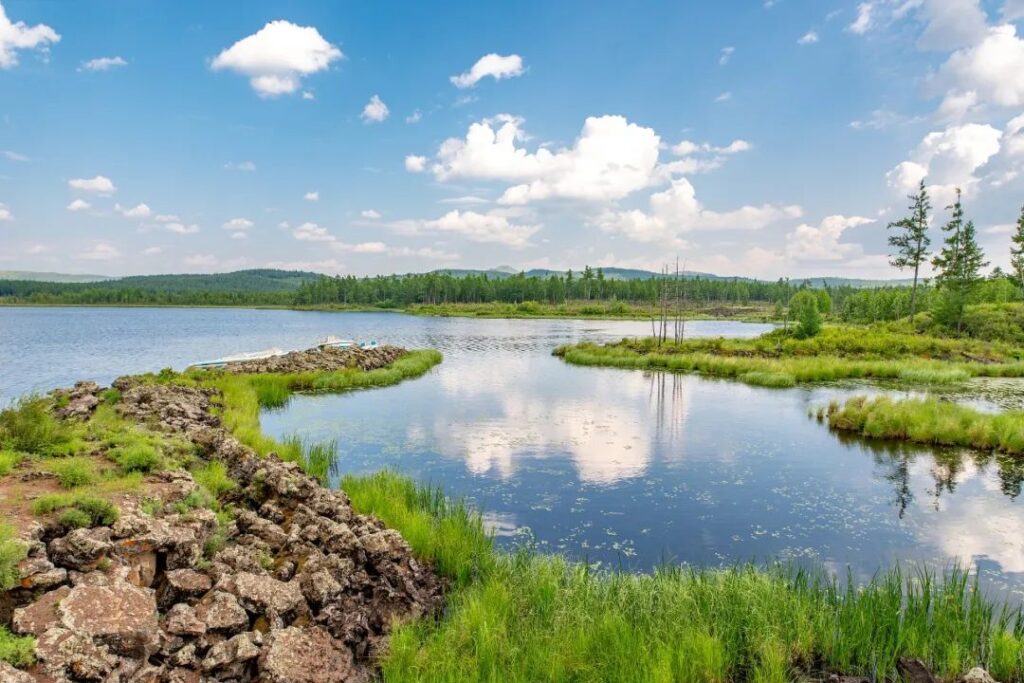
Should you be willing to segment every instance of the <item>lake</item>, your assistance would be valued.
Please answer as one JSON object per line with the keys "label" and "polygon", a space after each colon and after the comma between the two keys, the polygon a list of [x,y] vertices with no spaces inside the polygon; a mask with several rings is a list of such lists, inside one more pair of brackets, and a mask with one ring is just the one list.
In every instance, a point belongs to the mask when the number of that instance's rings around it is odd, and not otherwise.
{"label": "lake", "polygon": [[[794,560],[864,577],[895,562],[925,562],[937,568],[958,560],[976,565],[987,587],[1020,600],[1024,593],[1024,464],[969,453],[838,438],[808,413],[833,398],[884,389],[848,384],[777,390],[691,376],[568,366],[550,354],[557,345],[587,339],[603,341],[650,333],[649,322],[427,318],[384,313],[339,313],[222,309],[0,308],[0,401],[89,378],[106,384],[120,374],[155,370],[238,351],[307,346],[327,334],[442,350],[446,361],[424,377],[394,387],[336,396],[297,396],[286,408],[263,414],[264,430],[273,435],[338,441],[336,476],[393,468],[475,502],[502,544],[531,544],[584,561],[642,571],[668,561],[720,566],[745,561]],[[768,326],[726,322],[690,322],[686,332],[692,336],[754,336]],[[1002,383],[1000,404],[1020,402],[1020,385]]]}

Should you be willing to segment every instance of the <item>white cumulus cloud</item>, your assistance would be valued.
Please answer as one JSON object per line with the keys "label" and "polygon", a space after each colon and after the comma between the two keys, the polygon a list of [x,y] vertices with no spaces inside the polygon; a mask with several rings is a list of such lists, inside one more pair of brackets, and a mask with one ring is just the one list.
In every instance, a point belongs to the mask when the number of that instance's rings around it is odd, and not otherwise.
{"label": "white cumulus cloud", "polygon": [[819,262],[842,261],[862,255],[863,247],[858,243],[839,242],[843,234],[848,229],[867,224],[874,223],[874,219],[856,216],[848,217],[840,215],[827,216],[817,227],[802,223],[787,235],[785,251],[787,257],[796,262]]}
{"label": "white cumulus cloud", "polygon": [[165,229],[171,232],[184,235],[189,234],[195,234],[199,232],[199,226],[195,224],[186,224],[179,222],[169,222],[164,225]]}
{"label": "white cumulus cloud", "polygon": [[811,44],[818,43],[820,39],[818,33],[812,30],[804,34],[797,42],[801,45],[806,45]]}
{"label": "white cumulus cloud", "polygon": [[140,203],[134,207],[123,207],[119,204],[115,204],[115,211],[128,218],[144,218],[150,216],[152,212],[149,206],[144,203]]}
{"label": "white cumulus cloud", "polygon": [[319,200],[319,191],[311,191],[304,194],[304,200],[314,202]]}
{"label": "white cumulus cloud", "polygon": [[98,175],[91,178],[78,178],[67,181],[69,185],[72,189],[106,195],[116,192],[116,187],[110,179],[102,175]]}
{"label": "white cumulus cloud", "polygon": [[604,232],[623,235],[632,241],[679,246],[685,244],[680,235],[694,231],[709,230],[757,230],[779,221],[800,217],[803,211],[799,206],[766,204],[759,206],[746,205],[739,208],[722,212],[708,209],[697,199],[695,188],[686,178],[677,178],[666,191],[653,194],[649,200],[649,210],[605,211],[594,222]]}
{"label": "white cumulus cloud", "polygon": [[343,57],[342,52],[323,37],[315,27],[303,27],[284,20],[276,20],[268,23],[257,32],[240,40],[216,56],[211,63],[211,68],[215,70],[228,69],[248,76],[251,87],[262,97],[272,97],[296,92],[300,87],[303,77],[329,68],[331,63]]}
{"label": "white cumulus cloud", "polygon": [[955,110],[964,108],[954,102],[969,97],[971,107],[977,102],[990,103],[1003,107],[1024,107],[1024,41],[1017,34],[1016,27],[1010,23],[989,28],[984,38],[977,43],[954,52],[931,80],[930,85],[934,93],[945,93],[944,107]]}
{"label": "white cumulus cloud", "polygon": [[334,236],[328,233],[327,229],[315,223],[310,222],[306,222],[295,228],[292,232],[294,238],[301,241],[326,242],[330,242],[335,241]]}
{"label": "white cumulus cloud", "polygon": [[87,210],[91,208],[91,204],[85,200],[79,199],[75,199],[66,206],[66,210],[74,212]]}
{"label": "white cumulus cloud", "polygon": [[81,69],[91,71],[107,71],[116,67],[125,66],[129,63],[119,55],[112,57],[101,57],[92,59],[82,63]]}
{"label": "white cumulus cloud", "polygon": [[367,123],[381,122],[388,118],[390,112],[387,106],[378,95],[374,94],[364,108],[361,114],[361,118]]}
{"label": "white cumulus cloud", "polygon": [[972,124],[951,126],[942,131],[937,131],[927,134],[908,159],[889,171],[886,177],[890,186],[900,194],[907,194],[915,190],[921,180],[926,179],[936,206],[944,206],[952,200],[957,186],[969,195],[976,189],[980,179],[975,173],[1000,151],[1003,132],[987,124]]}
{"label": "white cumulus cloud", "polygon": [[426,157],[417,155],[409,155],[405,157],[404,164],[406,171],[416,173],[422,172],[426,169],[427,159]]}
{"label": "white cumulus cloud", "polygon": [[240,217],[229,219],[221,227],[226,230],[237,231],[244,231],[254,226],[254,223],[250,220]]}
{"label": "white cumulus cloud", "polygon": [[59,42],[61,37],[55,30],[44,24],[30,26],[21,21],[13,22],[8,18],[2,4],[0,4],[0,69],[10,69],[18,64],[17,50],[39,50],[45,53],[51,44]]}
{"label": "white cumulus cloud", "polygon": [[121,252],[115,246],[105,242],[98,242],[93,245],[92,248],[87,251],[77,254],[75,258],[83,260],[100,261],[114,260],[121,257]]}
{"label": "white cumulus cloud", "polygon": [[13,215],[8,207],[4,204],[0,202],[0,221],[9,221],[13,220]]}
{"label": "white cumulus cloud", "polygon": [[372,220],[378,220],[383,216],[377,211],[372,209],[362,210],[360,216],[365,219]]}
{"label": "white cumulus cloud", "polygon": [[462,89],[474,87],[479,81],[486,77],[490,77],[499,80],[520,76],[525,72],[522,58],[516,54],[504,56],[495,53],[491,53],[482,57],[467,71],[459,75],[450,77],[450,81],[458,88]]}

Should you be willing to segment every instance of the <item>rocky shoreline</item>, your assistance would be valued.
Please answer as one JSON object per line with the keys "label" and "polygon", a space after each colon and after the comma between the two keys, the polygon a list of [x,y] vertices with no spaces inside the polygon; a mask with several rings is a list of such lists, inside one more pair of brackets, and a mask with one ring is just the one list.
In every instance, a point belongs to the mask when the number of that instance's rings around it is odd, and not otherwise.
{"label": "rocky shoreline", "polygon": [[[219,497],[232,513],[226,522],[210,509],[182,504],[198,493],[199,485],[185,469],[147,475],[145,495],[124,500],[116,523],[68,531],[59,521],[33,522],[22,534],[29,544],[28,555],[18,566],[19,584],[0,598],[0,622],[16,633],[36,637],[35,664],[25,672],[0,661],[0,682],[55,681],[193,682],[223,680],[285,683],[370,680],[393,622],[436,613],[443,603],[443,580],[416,560],[402,536],[375,518],[355,513],[344,492],[326,489],[294,463],[257,455],[224,429],[215,410],[216,390],[124,377],[112,385],[121,394],[116,410],[127,419],[188,439],[202,459],[222,462],[235,485]],[[227,368],[228,372],[288,372],[383,368],[406,351],[384,346],[373,350],[315,350]],[[87,419],[101,400],[101,387],[82,382],[67,393],[61,414],[71,420]]]}

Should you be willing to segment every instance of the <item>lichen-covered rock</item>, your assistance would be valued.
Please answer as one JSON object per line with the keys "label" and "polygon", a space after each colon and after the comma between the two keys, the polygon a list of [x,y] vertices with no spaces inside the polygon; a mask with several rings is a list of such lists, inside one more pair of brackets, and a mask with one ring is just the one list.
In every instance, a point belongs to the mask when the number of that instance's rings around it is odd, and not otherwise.
{"label": "lichen-covered rock", "polygon": [[960,679],[960,683],[997,683],[995,679],[984,669],[980,667],[975,667],[970,670]]}
{"label": "lichen-covered rock", "polygon": [[51,678],[60,681],[77,679],[91,681],[104,680],[119,665],[119,658],[111,654],[106,646],[97,644],[85,633],[55,626],[48,630],[37,639],[36,654],[40,670]]}
{"label": "lichen-covered rock", "polygon": [[163,611],[178,602],[191,603],[208,592],[212,587],[212,581],[210,577],[203,573],[193,569],[171,569],[163,575],[163,580],[158,589],[158,605]]}
{"label": "lichen-covered rock", "polygon": [[28,673],[19,670],[2,660],[0,660],[0,683],[34,683],[36,679]]}
{"label": "lichen-covered rock", "polygon": [[13,630],[20,634],[29,634],[38,636],[56,625],[61,621],[57,609],[59,604],[71,591],[71,587],[63,586],[41,596],[33,603],[23,608],[14,609],[12,621]]}
{"label": "lichen-covered rock", "polygon": [[91,569],[95,567],[99,559],[107,555],[112,548],[111,540],[112,532],[109,527],[98,527],[90,529],[76,529],[64,536],[51,541],[48,548],[50,561],[58,566],[81,571]]}
{"label": "lichen-covered rock", "polygon": [[270,576],[241,572],[233,577],[233,591],[244,608],[254,614],[290,615],[299,612],[305,605],[301,588],[297,582],[282,582]]}
{"label": "lichen-covered rock", "polygon": [[235,632],[248,626],[249,620],[248,615],[245,610],[238,602],[234,595],[220,591],[214,591],[205,597],[195,608],[195,614],[205,625],[208,630],[217,631]]}
{"label": "lichen-covered rock", "polygon": [[262,679],[270,683],[326,683],[355,680],[357,672],[354,667],[352,653],[343,645],[339,643],[325,630],[319,627],[289,627],[271,633],[267,638],[259,662]]}
{"label": "lichen-covered rock", "polygon": [[218,643],[211,647],[201,662],[201,669],[207,673],[218,671],[218,677],[236,677],[244,670],[248,662],[254,660],[259,656],[263,638],[258,631],[240,633],[225,641]]}
{"label": "lichen-covered rock", "polygon": [[60,602],[57,608],[62,626],[70,631],[85,634],[95,642],[109,647],[111,652],[124,656],[144,659],[157,648],[157,609],[153,591],[138,588],[126,582],[109,586],[76,585]]}
{"label": "lichen-covered rock", "polygon": [[57,411],[59,416],[63,418],[86,418],[91,415],[100,402],[98,395],[101,388],[93,381],[81,381],[76,383],[71,390],[56,390],[53,394],[59,398],[66,399],[66,404]]}
{"label": "lichen-covered rock", "polygon": [[207,628],[205,622],[197,617],[194,609],[186,604],[180,603],[174,605],[167,613],[163,625],[164,630],[170,634],[182,636],[199,636],[204,634]]}

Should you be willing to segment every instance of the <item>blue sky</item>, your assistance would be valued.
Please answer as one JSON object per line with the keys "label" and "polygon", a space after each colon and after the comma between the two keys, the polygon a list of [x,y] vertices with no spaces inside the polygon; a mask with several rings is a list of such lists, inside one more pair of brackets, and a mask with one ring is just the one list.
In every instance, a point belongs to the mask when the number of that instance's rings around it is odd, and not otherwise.
{"label": "blue sky", "polygon": [[1024,100],[1024,0],[943,0],[652,2],[425,3],[421,2],[258,2],[0,0],[0,269],[109,273],[202,272],[269,266],[358,274],[417,271],[448,267],[581,267],[585,264],[654,268],[677,255],[690,268],[730,275],[896,277],[886,263],[886,224],[904,211],[906,191],[924,177],[941,207],[959,185],[993,263],[1006,264],[1010,230],[1024,198]]}

